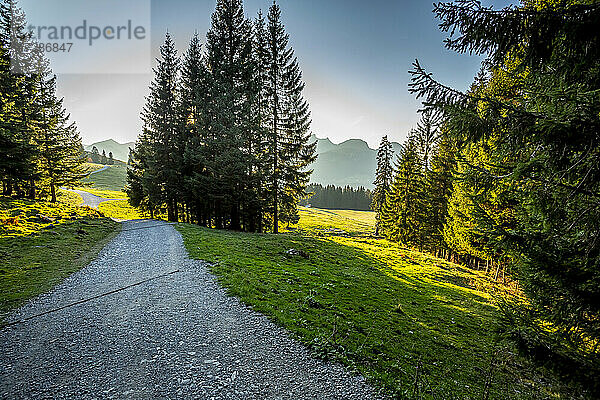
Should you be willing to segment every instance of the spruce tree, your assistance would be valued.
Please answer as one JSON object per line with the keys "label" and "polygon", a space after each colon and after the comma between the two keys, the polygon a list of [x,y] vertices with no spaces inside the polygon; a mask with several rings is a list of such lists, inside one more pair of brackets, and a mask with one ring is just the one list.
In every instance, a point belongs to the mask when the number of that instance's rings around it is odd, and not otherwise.
{"label": "spruce tree", "polygon": [[425,249],[434,253],[441,247],[443,226],[444,225],[443,216],[446,198],[440,197],[448,193],[439,192],[438,181],[435,173],[432,169],[432,160],[435,154],[440,137],[440,133],[441,115],[432,109],[426,109],[421,111],[421,116],[416,128],[412,132],[419,160],[423,178],[423,186],[422,190],[423,202],[425,209],[422,214],[423,218],[418,222],[421,227],[419,234],[422,238],[422,244]]}
{"label": "spruce tree", "polygon": [[[413,73],[412,91],[443,113],[450,133],[464,146],[485,146],[490,150],[484,163],[469,163],[465,172],[478,194],[474,199],[475,208],[483,211],[476,214],[474,220],[489,246],[503,253],[510,262],[530,302],[526,314],[521,306],[506,314],[508,319],[517,325],[512,332],[535,355],[543,347],[545,360],[559,360],[554,365],[563,367],[563,372],[584,380],[595,393],[600,392],[597,377],[600,370],[600,325],[598,321],[600,314],[600,243],[598,239],[600,230],[600,168],[598,139],[600,102],[595,94],[599,91],[600,32],[597,28],[600,17],[600,7],[596,1],[553,2],[527,1],[523,7],[495,11],[482,7],[478,1],[464,1],[459,3],[442,3],[434,6],[443,30],[452,34],[446,43],[450,50],[490,55],[486,62],[487,71],[501,77],[491,92],[463,93],[439,84],[416,61]],[[511,204],[512,226],[498,223],[478,198],[499,186],[509,188],[503,194],[507,203]],[[551,329],[541,326],[539,320],[551,324]],[[492,148],[485,143],[490,139],[495,142]]]}
{"label": "spruce tree", "polygon": [[432,109],[425,109],[421,114],[421,118],[417,124],[416,128],[413,132],[415,139],[417,150],[422,161],[423,168],[426,173],[430,170],[431,164],[431,159],[436,145],[439,138],[439,126],[441,122],[441,114],[436,112]]}
{"label": "spruce tree", "polygon": [[34,87],[36,79],[35,71],[31,71],[31,66],[36,59],[37,54],[34,50],[31,35],[27,30],[27,23],[23,12],[14,0],[7,0],[0,3],[0,99],[2,108],[1,112],[0,135],[0,170],[3,182],[3,191],[4,195],[12,195],[14,190],[18,196],[23,196],[27,190],[30,196],[35,196],[35,182],[38,178],[36,166],[36,160],[38,152],[33,142],[34,131],[30,128],[36,112],[34,104],[36,95]]}
{"label": "spruce tree", "polygon": [[90,157],[91,157],[93,163],[99,164],[100,162],[100,156],[99,151],[96,146],[92,146],[91,153]]}
{"label": "spruce tree", "polygon": [[196,33],[190,41],[189,47],[183,57],[181,79],[181,105],[183,114],[186,121],[185,128],[187,139],[185,149],[183,174],[184,178],[183,194],[188,206],[193,210],[194,218],[198,224],[208,225],[212,215],[211,188],[210,181],[215,178],[209,167],[212,156],[210,100],[208,93],[209,79],[204,60],[200,41]]}
{"label": "spruce tree", "polygon": [[421,224],[426,212],[426,201],[423,194],[424,190],[424,180],[421,159],[420,159],[414,134],[412,132],[402,147],[396,163],[396,173],[382,210],[380,218],[381,232],[388,239],[400,242],[406,245],[415,247],[422,248],[424,243],[424,235]]}
{"label": "spruce tree", "polygon": [[248,176],[252,163],[252,157],[250,153],[253,131],[251,116],[252,90],[248,82],[252,77],[254,72],[251,23],[244,16],[243,4],[241,0],[218,0],[215,12],[212,17],[212,25],[207,35],[207,66],[211,73],[211,83],[210,87],[212,122],[212,150],[214,157],[211,168],[215,173],[212,190],[215,201],[216,226],[220,228],[228,224],[231,229],[238,230],[242,228],[243,203],[248,201]]}
{"label": "spruce tree", "polygon": [[81,139],[74,123],[69,121],[70,117],[63,105],[63,99],[58,99],[56,93],[56,76],[52,75],[46,60],[40,59],[36,67],[36,87],[35,112],[32,124],[35,134],[33,140],[39,153],[36,162],[38,176],[41,180],[41,187],[49,190],[52,202],[56,202],[57,197],[56,192],[57,188],[63,185],[76,185],[86,174],[83,164],[85,160],[81,151]]}
{"label": "spruce tree", "polygon": [[426,218],[428,229],[430,250],[435,254],[448,259],[450,256],[449,248],[444,238],[444,231],[448,218],[448,202],[453,190],[454,177],[456,166],[456,147],[450,138],[442,131],[433,150],[430,163],[430,169],[426,175],[426,198],[429,205],[429,210]]}
{"label": "spruce tree", "polygon": [[141,210],[150,214],[153,219],[161,207],[164,203],[164,195],[162,185],[159,178],[156,176],[157,166],[155,160],[157,159],[156,150],[156,138],[152,131],[145,129],[136,141],[135,148],[130,150],[130,167],[127,171],[127,183],[126,192],[128,196],[128,202],[133,206],[141,209]]}
{"label": "spruce tree", "polygon": [[251,111],[254,130],[253,160],[254,164],[251,172],[254,191],[254,198],[253,207],[255,211],[255,218],[249,230],[262,232],[268,223],[266,219],[271,205],[268,187],[268,180],[271,172],[269,153],[268,154],[270,128],[268,124],[270,111],[267,90],[267,86],[269,79],[269,54],[266,21],[260,9],[253,25],[253,40],[254,72],[253,83],[255,88]]}
{"label": "spruce tree", "polygon": [[372,210],[376,212],[376,230],[375,234],[379,236],[381,214],[393,177],[393,171],[392,162],[393,152],[392,145],[389,141],[387,135],[382,138],[377,155],[377,167],[375,180],[373,183],[375,187],[373,194],[373,199],[371,205]]}
{"label": "spruce tree", "polygon": [[182,185],[180,172],[183,162],[183,149],[182,140],[184,123],[178,96],[179,83],[180,61],[173,40],[168,32],[165,41],[160,50],[161,58],[157,60],[157,65],[154,70],[155,78],[150,87],[150,92],[142,114],[142,118],[147,134],[154,137],[147,142],[152,148],[152,158],[147,160],[147,166],[154,181],[151,187],[161,187],[162,203],[166,204],[167,208],[169,221],[178,221],[179,197]]}
{"label": "spruce tree", "polygon": [[278,233],[278,225],[281,220],[280,209],[286,210],[285,216],[291,215],[288,210],[295,206],[304,193],[311,171],[307,168],[316,158],[316,143],[309,144],[310,114],[307,103],[302,96],[304,85],[301,72],[293,50],[289,45],[289,37],[281,21],[281,10],[275,3],[269,8],[267,30],[268,66],[268,79],[265,92],[269,106],[269,116],[268,155],[271,168],[268,187],[272,201],[273,232]]}

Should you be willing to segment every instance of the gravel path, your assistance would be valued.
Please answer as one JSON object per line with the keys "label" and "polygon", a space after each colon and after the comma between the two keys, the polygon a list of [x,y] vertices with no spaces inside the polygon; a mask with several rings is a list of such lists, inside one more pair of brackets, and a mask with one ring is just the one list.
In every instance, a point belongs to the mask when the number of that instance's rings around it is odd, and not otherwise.
{"label": "gravel path", "polygon": [[73,189],[64,189],[64,190],[75,193],[79,195],[83,198],[83,204],[93,208],[97,209],[100,204],[107,201],[120,200],[123,199],[113,199],[105,198],[97,196],[85,191]]}
{"label": "gravel path", "polygon": [[0,330],[0,398],[14,399],[23,398],[107,398],[288,399],[368,399],[378,397],[361,376],[353,376],[338,365],[313,359],[305,348],[265,317],[247,308],[234,298],[227,296],[203,263],[188,259],[180,234],[171,226],[155,221],[132,221],[124,223],[122,232],[102,250],[97,259],[87,267],[68,278],[51,292],[34,299],[11,316],[11,320],[17,320],[175,270],[180,272],[10,327]]}

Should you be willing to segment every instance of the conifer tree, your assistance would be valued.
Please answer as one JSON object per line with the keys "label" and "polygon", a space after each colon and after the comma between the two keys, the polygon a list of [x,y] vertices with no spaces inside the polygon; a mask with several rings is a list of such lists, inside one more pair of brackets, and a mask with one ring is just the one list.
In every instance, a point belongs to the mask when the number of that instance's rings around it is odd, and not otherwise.
{"label": "conifer tree", "polygon": [[271,9],[268,29],[261,14],[253,25],[245,18],[241,0],[218,0],[203,55],[197,35],[191,40],[180,69],[173,43],[168,36],[162,48],[150,94],[143,112],[144,130],[131,154],[128,191],[131,203],[152,213],[165,204],[169,212],[169,219],[178,220],[177,211],[180,207],[184,210],[186,220],[195,220],[198,224],[228,229],[263,232],[266,216],[280,214],[276,210],[284,210],[280,222],[292,223],[298,219],[297,202],[304,195],[311,171],[307,167],[314,159],[315,144],[309,145],[310,112],[302,93],[304,86],[299,68],[279,19],[279,8],[274,5]]}
{"label": "conifer tree", "polygon": [[275,3],[269,8],[267,30],[268,66],[268,80],[265,86],[269,107],[269,118],[268,153],[271,169],[269,179],[269,190],[272,201],[273,232],[278,234],[278,225],[281,220],[280,209],[288,210],[295,205],[304,193],[311,172],[308,167],[315,159],[316,143],[309,144],[310,113],[306,102],[302,96],[304,85],[301,72],[293,51],[289,44],[289,37],[281,21],[281,10]]}
{"label": "conifer tree", "polygon": [[418,153],[422,163],[425,173],[429,172],[431,165],[431,159],[437,142],[439,138],[439,127],[441,120],[441,114],[436,112],[432,109],[425,109],[421,114],[421,118],[417,124],[416,128],[413,132]]}
{"label": "conifer tree", "polygon": [[427,108],[421,112],[421,116],[416,128],[412,132],[419,160],[423,178],[423,186],[422,190],[423,202],[425,209],[422,213],[423,219],[418,222],[421,227],[420,232],[423,247],[432,252],[436,252],[442,243],[443,219],[443,214],[445,206],[445,198],[439,196],[443,194],[438,191],[437,183],[439,183],[432,168],[432,160],[435,154],[440,137],[440,131],[441,115],[434,110]]}
{"label": "conifer tree", "polygon": [[381,214],[393,177],[392,159],[393,155],[392,145],[389,141],[387,135],[382,138],[377,155],[377,167],[375,180],[373,183],[375,187],[373,194],[373,199],[371,205],[372,210],[376,212],[376,235],[379,235]]}
{"label": "conifer tree", "polygon": [[250,116],[252,99],[248,82],[254,74],[251,25],[244,15],[242,0],[218,0],[215,13],[212,18],[212,25],[207,35],[207,65],[211,73],[210,93],[211,99],[211,111],[213,115],[212,148],[214,159],[211,168],[216,174],[212,192],[215,199],[216,226],[220,228],[227,223],[231,229],[240,230],[242,224],[243,202],[248,200],[247,176],[252,164],[249,145],[252,141],[253,129]]}
{"label": "conifer tree", "polygon": [[309,184],[307,187],[307,194],[300,202],[301,205],[319,208],[346,209],[361,211],[367,211],[371,210],[372,198],[372,192],[363,187],[355,188],[348,186],[341,190],[341,196],[338,196],[341,188],[330,185],[324,187],[320,184]]}
{"label": "conifer tree", "polygon": [[254,137],[253,144],[253,160],[254,164],[251,171],[252,183],[254,190],[252,207],[255,211],[255,217],[251,223],[250,231],[262,232],[268,223],[267,217],[271,204],[268,187],[268,179],[270,175],[270,161],[268,152],[270,127],[268,125],[270,111],[267,90],[267,86],[269,79],[269,53],[265,18],[260,9],[253,25],[253,42],[254,70],[253,84],[255,89],[252,104],[252,121]]}
{"label": "conifer tree", "polygon": [[183,57],[181,79],[181,106],[185,121],[185,131],[188,139],[185,146],[184,165],[184,186],[183,191],[185,200],[193,211],[194,217],[197,223],[203,225],[208,225],[211,218],[213,209],[210,198],[212,194],[210,180],[214,178],[214,173],[210,172],[209,164],[212,159],[212,135],[210,135],[211,128],[210,99],[208,95],[209,76],[205,64],[200,41],[196,33],[190,41],[189,47]]}
{"label": "conifer tree", "polygon": [[35,80],[35,71],[30,71],[30,67],[35,60],[33,56],[38,54],[34,51],[30,35],[26,29],[27,24],[24,13],[18,6],[16,0],[7,0],[0,3],[0,98],[1,104],[0,145],[0,170],[3,182],[3,193],[10,196],[14,190],[18,196],[24,195],[27,187],[30,197],[35,195],[35,182],[38,178],[35,160],[39,154],[33,142],[34,133],[31,127],[33,121],[35,94],[34,88]]}
{"label": "conifer tree", "polygon": [[380,220],[382,234],[390,240],[397,241],[407,245],[423,248],[423,233],[420,226],[425,214],[424,184],[423,173],[414,134],[412,132],[402,148],[396,162],[396,174],[382,210]]}
{"label": "conifer tree", "polygon": [[107,162],[107,158],[105,150],[103,150],[102,153],[100,160],[100,163],[104,165],[106,165],[108,161]]}
{"label": "conifer tree", "polygon": [[448,217],[448,202],[453,190],[454,174],[456,167],[456,147],[447,134],[442,131],[438,140],[434,148],[430,163],[430,169],[426,174],[425,191],[426,189],[426,200],[429,205],[429,210],[426,217],[427,229],[429,237],[428,240],[431,251],[435,254],[448,259],[450,256],[449,248],[444,238],[444,230]]}
{"label": "conifer tree", "polygon": [[[488,55],[487,70],[502,77],[490,92],[463,93],[439,84],[416,61],[413,73],[412,91],[443,113],[450,133],[466,147],[481,146],[491,149],[485,163],[468,163],[465,175],[478,193],[474,200],[475,208],[481,210],[473,219],[484,236],[488,246],[504,252],[531,302],[527,314],[520,306],[506,317],[517,325],[513,332],[533,353],[543,347],[546,360],[561,360],[553,364],[568,374],[584,381],[596,394],[600,392],[598,380],[600,346],[599,303],[600,223],[600,192],[599,147],[597,137],[600,102],[595,94],[599,89],[600,31],[596,28],[600,17],[600,7],[597,2],[580,1],[564,2],[529,1],[521,8],[496,11],[485,8],[476,0],[457,3],[442,3],[434,6],[443,30],[453,35],[445,42],[451,50]],[[510,204],[513,224],[508,226],[493,217],[495,210],[480,207],[499,185],[511,189],[502,193],[505,202]],[[539,325],[540,319],[551,323],[553,328],[549,330]],[[495,142],[492,148],[486,142],[491,139]]]}
{"label": "conifer tree", "polygon": [[100,163],[100,156],[99,151],[96,146],[92,146],[91,155],[92,162],[98,164]]}
{"label": "conifer tree", "polygon": [[[81,139],[74,123],[69,121],[70,117],[63,105],[63,99],[58,99],[56,93],[56,76],[52,75],[46,60],[40,58],[36,70],[36,92],[35,107],[36,111],[32,123],[35,133],[33,140],[39,152],[36,164],[37,171],[42,187],[49,189],[52,203],[57,201],[56,189],[63,185],[74,185],[86,175],[83,165],[85,161],[81,152]],[[36,190],[34,185],[32,190]]]}
{"label": "conifer tree", "polygon": [[147,160],[147,167],[151,170],[149,175],[155,180],[151,186],[161,188],[162,203],[166,204],[169,221],[178,221],[179,196],[182,185],[180,172],[183,162],[183,149],[182,141],[184,121],[181,112],[178,93],[179,83],[180,61],[173,40],[168,32],[165,41],[160,50],[161,58],[157,60],[157,65],[154,70],[155,78],[150,87],[150,92],[142,114],[142,119],[148,135],[152,135],[154,139],[146,141],[152,147],[151,158]]}

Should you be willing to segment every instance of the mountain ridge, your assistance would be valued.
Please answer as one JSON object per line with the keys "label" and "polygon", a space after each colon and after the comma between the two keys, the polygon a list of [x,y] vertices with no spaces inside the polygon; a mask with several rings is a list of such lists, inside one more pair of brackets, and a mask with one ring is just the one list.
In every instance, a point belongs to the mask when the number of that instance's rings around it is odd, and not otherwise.
{"label": "mountain ridge", "polygon": [[129,147],[133,148],[135,146],[135,142],[129,142],[121,144],[122,143],[117,142],[111,138],[98,142],[96,142],[86,146],[84,144],[84,149],[91,152],[92,148],[95,146],[101,155],[103,150],[105,151],[108,157],[109,152],[113,152],[113,158],[127,163],[129,156]]}
{"label": "mountain ridge", "polygon": [[[319,138],[313,134],[310,139],[310,143],[317,143],[317,150],[318,158],[311,166],[314,172],[311,177],[310,183],[317,183],[323,185],[347,186],[358,187],[362,186],[368,189],[372,189],[377,165],[377,149],[370,148],[367,142],[358,138],[349,139],[337,144],[333,143],[329,138]],[[127,162],[130,148],[134,148],[135,142],[121,144],[112,139],[109,139],[84,146],[85,150],[90,151],[95,145],[101,154],[103,150],[107,153],[112,152],[115,159]],[[401,145],[392,141],[393,153],[397,155]]]}
{"label": "mountain ridge", "polygon": [[[317,151],[318,157],[314,164],[311,165],[313,172],[310,183],[318,183],[324,185],[347,186],[357,187],[362,186],[368,189],[372,189],[377,166],[377,149],[373,149],[368,146],[367,142],[361,139],[349,139],[338,144],[332,143],[328,138],[320,139],[313,134],[310,139],[310,143],[317,142]],[[394,154],[398,154],[401,145],[396,142],[392,142]]]}

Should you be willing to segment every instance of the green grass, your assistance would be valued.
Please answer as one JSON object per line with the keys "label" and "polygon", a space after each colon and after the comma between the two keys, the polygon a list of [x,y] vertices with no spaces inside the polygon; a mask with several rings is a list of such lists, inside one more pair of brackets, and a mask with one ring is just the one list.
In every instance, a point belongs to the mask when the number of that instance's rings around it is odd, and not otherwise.
{"label": "green grass", "polygon": [[[0,214],[24,216],[17,226],[3,224],[0,239],[0,324],[10,311],[20,306],[29,299],[49,290],[72,273],[86,265],[119,230],[119,225],[108,218],[100,218],[97,212],[88,208],[61,204],[54,205],[46,202],[38,202],[0,198]],[[26,216],[41,213],[56,219],[54,223],[43,223]]]}
{"label": "green grass", "polygon": [[128,202],[128,200],[117,200],[111,201],[104,202],[99,205],[98,209],[104,216],[117,219],[128,220],[142,219],[149,218],[149,216],[146,216],[137,209],[131,206]]}
{"label": "green grass", "polygon": [[78,206],[83,204],[83,200],[82,197],[75,193],[60,189],[59,189],[57,193],[57,202],[74,206]]}
{"label": "green grass", "polygon": [[[36,233],[45,229],[50,229],[71,222],[76,219],[83,218],[97,218],[102,216],[97,211],[87,207],[81,207],[82,200],[80,196],[69,192],[60,191],[58,196],[59,202],[53,203],[46,201],[34,201],[9,198],[0,196],[0,237],[5,237],[24,236]],[[49,220],[42,218],[47,216]]]}
{"label": "green grass", "polygon": [[82,190],[97,196],[105,198],[114,199],[127,199],[127,195],[126,193],[122,191],[104,190],[91,188],[81,187],[77,187],[74,189]]}
{"label": "green grass", "polygon": [[84,164],[87,169],[88,172],[91,172],[96,171],[103,168],[105,166],[101,164],[90,163],[86,163]]}
{"label": "green grass", "polygon": [[93,174],[82,180],[83,182],[91,185],[94,189],[114,191],[120,192],[126,187],[127,165],[113,165],[106,170]]}
{"label": "green grass", "polygon": [[343,210],[331,210],[301,207],[300,208],[301,223],[291,229],[305,231],[314,235],[319,236],[346,235],[353,236],[369,235],[374,233],[375,216],[374,212]]}
{"label": "green grass", "polygon": [[[487,292],[477,289],[491,286],[488,278],[468,269],[370,237],[373,227],[372,213],[346,212],[302,208],[300,225],[293,232],[279,235],[233,233],[180,224],[178,228],[192,257],[213,263],[211,268],[227,291],[289,330],[318,356],[335,359],[358,371],[399,398],[456,399],[482,399],[492,359],[494,365],[489,399],[529,399],[554,397],[548,381],[543,384],[515,354],[515,349],[497,333],[499,312]],[[289,248],[307,252],[308,258],[286,255]]]}

